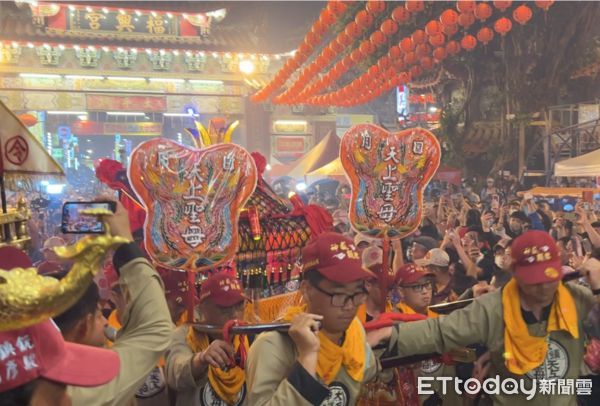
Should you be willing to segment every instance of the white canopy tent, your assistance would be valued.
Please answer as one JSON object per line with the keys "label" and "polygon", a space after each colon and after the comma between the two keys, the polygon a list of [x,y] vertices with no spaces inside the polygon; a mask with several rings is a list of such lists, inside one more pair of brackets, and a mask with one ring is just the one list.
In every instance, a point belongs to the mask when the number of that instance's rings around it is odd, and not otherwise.
{"label": "white canopy tent", "polygon": [[593,177],[600,176],[600,149],[599,149],[583,155],[558,162],[555,164],[554,173],[555,176],[573,177]]}

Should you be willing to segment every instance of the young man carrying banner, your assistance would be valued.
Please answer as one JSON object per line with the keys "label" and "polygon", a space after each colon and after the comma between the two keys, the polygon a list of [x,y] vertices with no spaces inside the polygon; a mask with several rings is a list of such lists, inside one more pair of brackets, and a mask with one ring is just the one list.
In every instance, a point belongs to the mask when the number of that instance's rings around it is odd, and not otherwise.
{"label": "young man carrying banner", "polygon": [[[517,238],[512,245],[512,255],[515,263],[514,277],[503,289],[484,295],[467,307],[453,312],[447,316],[381,329],[369,335],[369,343],[374,344],[382,340],[389,339],[388,349],[399,356],[432,352],[442,353],[456,348],[473,344],[485,345],[491,352],[491,364],[497,375],[498,384],[488,382],[478,388],[491,394],[495,405],[576,405],[575,393],[582,394],[586,391],[587,382],[572,381],[578,378],[585,350],[586,336],[584,321],[600,295],[600,266],[589,270],[588,276],[592,290],[573,284],[563,285],[560,257],[554,241],[548,233],[540,231],[529,231]],[[554,379],[554,390],[546,384]],[[455,382],[450,382],[449,390],[454,390]],[[465,389],[464,382],[458,387],[464,393]],[[558,389],[556,382],[565,384]]]}
{"label": "young man carrying banner", "polygon": [[292,322],[289,334],[271,332],[260,335],[250,349],[246,372],[248,392],[247,404],[255,406],[264,405],[318,405],[329,401],[341,406],[356,404],[362,384],[374,378],[378,371],[376,359],[366,340],[365,331],[356,316],[358,307],[367,299],[364,281],[374,277],[372,273],[363,268],[360,255],[350,239],[335,233],[323,233],[305,247],[302,252],[304,279],[300,287],[307,305],[289,309],[284,319]]}
{"label": "young man carrying banner", "polygon": [[[234,405],[241,405],[245,397],[245,374],[243,369],[235,365],[235,355],[240,347],[249,348],[246,337],[235,337],[232,345],[221,337],[198,332],[190,325],[183,325],[175,330],[171,346],[167,352],[166,370],[167,382],[171,388],[177,392],[177,405],[195,406]],[[203,323],[220,327],[224,326],[227,321],[242,319],[246,299],[240,281],[228,272],[224,271],[210,277],[202,283],[198,307]]]}

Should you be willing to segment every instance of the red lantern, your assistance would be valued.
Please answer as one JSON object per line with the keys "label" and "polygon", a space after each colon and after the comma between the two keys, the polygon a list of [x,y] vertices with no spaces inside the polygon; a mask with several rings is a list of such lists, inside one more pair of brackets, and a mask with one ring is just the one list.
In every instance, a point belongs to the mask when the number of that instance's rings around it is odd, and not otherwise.
{"label": "red lantern", "polygon": [[508,8],[512,5],[512,1],[509,0],[505,1],[500,1],[497,0],[493,1],[493,3],[496,8],[502,11],[506,10]]}
{"label": "red lantern", "polygon": [[341,62],[344,67],[348,69],[354,65],[354,62],[352,57],[350,56],[352,55],[346,55],[342,60]]}
{"label": "red lantern", "polygon": [[360,28],[356,22],[352,21],[353,22],[348,23],[344,31],[344,32],[349,38],[354,39],[359,37],[362,33],[363,29],[361,27]]}
{"label": "red lantern", "polygon": [[468,34],[463,37],[463,38],[460,43],[461,47],[467,51],[471,51],[476,47],[477,43],[477,39],[473,36],[469,34]]}
{"label": "red lantern", "polygon": [[410,81],[410,77],[408,73],[406,72],[401,72],[398,76],[399,80],[399,84],[405,84],[409,82]]}
{"label": "red lantern", "polygon": [[535,3],[537,7],[542,9],[545,11],[546,11],[553,5],[554,1],[555,0],[536,0]]}
{"label": "red lantern", "polygon": [[444,60],[447,56],[447,52],[445,48],[443,47],[437,47],[433,52],[433,56],[435,60],[439,62],[440,61]]}
{"label": "red lantern", "polygon": [[394,34],[398,31],[398,25],[395,21],[391,19],[386,19],[381,25],[380,29],[385,35],[390,36]]}
{"label": "red lantern", "polygon": [[400,59],[395,60],[393,66],[394,64],[394,68],[398,71],[403,70],[406,66],[406,65],[404,61],[401,57]]}
{"label": "red lantern", "polygon": [[396,45],[391,47],[390,48],[388,52],[389,56],[393,59],[397,59],[398,58],[402,55],[402,51],[399,46]]}
{"label": "red lantern", "polygon": [[328,3],[327,7],[331,13],[335,15],[336,16],[340,16],[345,12],[347,8],[346,4],[343,1],[331,0]]}
{"label": "red lantern", "polygon": [[407,22],[410,18],[410,12],[403,6],[397,6],[392,12],[391,16],[393,20],[400,24]]}
{"label": "red lantern", "polygon": [[310,47],[306,42],[302,42],[304,43],[301,43],[297,50],[297,54],[306,57],[308,57],[312,51],[312,47]]}
{"label": "red lantern", "polygon": [[447,9],[441,13],[440,18],[441,23],[445,26],[449,26],[454,25],[457,23],[458,19],[458,14],[455,10],[451,9]]}
{"label": "red lantern", "polygon": [[426,56],[430,54],[431,50],[430,46],[427,44],[418,44],[415,51],[416,56],[419,58]]}
{"label": "red lantern", "polygon": [[357,13],[357,14],[355,18],[355,21],[358,26],[363,29],[368,27],[372,25],[374,20],[373,16],[366,11],[362,10]]}
{"label": "red lantern", "polygon": [[503,17],[499,19],[494,23],[494,30],[497,32],[502,36],[506,35],[512,28],[512,23],[510,19],[505,17]]}
{"label": "red lantern", "polygon": [[457,6],[456,6],[459,12],[464,13],[471,13],[474,11],[475,7],[475,1],[471,0],[466,0],[462,1],[460,0],[458,1],[457,2]]}
{"label": "red lantern", "polygon": [[345,47],[351,44],[353,40],[352,39],[352,38],[343,31],[338,34],[337,39],[336,39],[338,43],[344,47]]}
{"label": "red lantern", "polygon": [[312,48],[313,48],[319,44],[320,40],[315,33],[311,31],[306,34],[305,39],[304,41]]}
{"label": "red lantern", "polygon": [[415,65],[411,67],[410,70],[411,79],[414,78],[421,76],[422,72],[423,72],[421,67],[417,65]]}
{"label": "red lantern", "polygon": [[445,42],[445,38],[444,34],[440,33],[429,37],[429,43],[433,46],[437,47],[442,46]]}
{"label": "red lantern", "polygon": [[493,30],[487,27],[482,27],[477,33],[477,40],[485,45],[486,45],[493,39],[494,35],[494,34]]}
{"label": "red lantern", "polygon": [[441,32],[442,28],[442,26],[438,21],[434,20],[430,21],[426,24],[425,29],[426,34],[430,36],[435,35]]}
{"label": "red lantern", "polygon": [[425,43],[426,39],[426,35],[424,31],[419,29],[414,32],[411,37],[414,44],[421,44]]}
{"label": "red lantern", "polygon": [[350,55],[353,62],[355,63],[359,63],[363,58],[364,57],[360,50],[361,49],[355,49]]}
{"label": "red lantern", "polygon": [[522,25],[524,25],[531,19],[533,14],[531,9],[527,6],[526,5],[522,5],[518,7],[513,11],[513,19]]}
{"label": "red lantern", "polygon": [[337,21],[337,17],[327,8],[322,11],[320,15],[319,20],[324,26],[328,27],[335,23]]}
{"label": "red lantern", "polygon": [[469,27],[475,22],[475,18],[473,14],[469,13],[461,13],[458,18],[458,24],[464,28],[468,28]]}
{"label": "red lantern", "polygon": [[406,52],[410,52],[414,50],[415,46],[414,42],[413,42],[412,38],[408,37],[406,37],[400,41],[400,47],[406,54]]}
{"label": "red lantern", "polygon": [[337,55],[338,54],[344,51],[345,47],[339,41],[335,40],[333,40],[330,44],[329,46],[333,52],[334,51]]}
{"label": "red lantern", "polygon": [[390,68],[392,64],[391,59],[387,56],[383,55],[379,60],[377,65],[378,65],[380,69],[385,70],[389,69]]}
{"label": "red lantern", "polygon": [[24,126],[29,127],[36,125],[38,121],[36,117],[30,114],[25,113],[17,116],[18,118]]}
{"label": "red lantern", "polygon": [[382,0],[369,0],[367,1],[366,10],[371,14],[376,15],[381,13],[385,10],[386,6],[384,1]]}
{"label": "red lantern", "polygon": [[478,3],[474,11],[474,13],[475,17],[481,21],[485,21],[487,19],[491,16],[493,12],[492,7],[488,4],[484,2],[479,2],[481,3]]}
{"label": "red lantern", "polygon": [[375,47],[379,47],[385,43],[386,41],[386,37],[381,31],[377,30],[372,33],[370,37],[370,41]]}
{"label": "red lantern", "polygon": [[446,50],[449,55],[455,55],[459,53],[461,49],[461,48],[460,44],[456,41],[452,40],[453,41],[449,41],[446,45]]}
{"label": "red lantern", "polygon": [[320,39],[328,29],[328,26],[323,24],[320,20],[317,20],[313,25],[311,31]]}
{"label": "red lantern", "polygon": [[367,56],[373,53],[376,49],[375,45],[374,45],[368,40],[363,40],[359,48],[361,53],[365,56]]}
{"label": "red lantern", "polygon": [[405,54],[404,58],[404,62],[406,65],[410,65],[414,64],[417,60],[417,56],[416,56],[415,52],[409,52]]}
{"label": "red lantern", "polygon": [[408,11],[412,13],[420,12],[424,10],[424,3],[423,1],[413,0],[408,0],[405,2],[405,6]]}
{"label": "red lantern", "polygon": [[447,35],[449,37],[451,37],[458,32],[458,26],[459,25],[456,24],[452,25],[444,26],[443,31],[443,33]]}
{"label": "red lantern", "polygon": [[379,75],[380,71],[379,67],[376,65],[371,65],[368,70],[368,74],[373,78],[377,77]]}
{"label": "red lantern", "polygon": [[325,47],[322,51],[322,55],[328,62],[334,59],[337,54],[335,51],[334,51],[329,47]]}
{"label": "red lantern", "polygon": [[421,57],[420,64],[422,68],[423,66],[423,69],[428,70],[432,69],[434,65],[434,62],[432,58],[427,56],[422,58]]}

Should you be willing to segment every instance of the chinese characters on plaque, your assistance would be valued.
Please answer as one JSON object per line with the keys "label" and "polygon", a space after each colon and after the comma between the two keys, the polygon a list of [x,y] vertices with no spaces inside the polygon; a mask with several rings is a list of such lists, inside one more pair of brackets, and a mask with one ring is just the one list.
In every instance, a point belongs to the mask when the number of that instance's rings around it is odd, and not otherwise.
{"label": "chinese characters on plaque", "polygon": [[144,228],[146,248],[151,257],[160,265],[167,268],[197,271],[216,266],[234,256],[237,246],[239,213],[256,186],[257,174],[253,159],[245,149],[233,144],[221,144],[202,149],[189,148],[169,140],[158,139],[144,142],[134,150],[129,171],[130,183],[148,212]]}
{"label": "chinese characters on plaque", "polygon": [[418,227],[421,218],[423,190],[438,168],[440,160],[440,146],[434,135],[422,128],[415,128],[395,133],[390,133],[380,127],[369,124],[363,124],[351,128],[342,139],[340,157],[345,171],[351,181],[352,199],[349,213],[352,226],[358,231],[377,237],[399,238],[408,234]]}

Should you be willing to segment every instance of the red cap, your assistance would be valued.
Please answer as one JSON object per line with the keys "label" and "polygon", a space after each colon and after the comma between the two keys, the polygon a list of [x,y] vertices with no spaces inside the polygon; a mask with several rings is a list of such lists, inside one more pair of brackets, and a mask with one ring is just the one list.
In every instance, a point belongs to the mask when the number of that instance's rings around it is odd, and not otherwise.
{"label": "red cap", "polygon": [[435,275],[433,273],[425,271],[424,268],[413,263],[407,263],[399,268],[396,274],[396,281],[403,285],[408,285],[413,284],[417,282],[421,279],[425,277],[432,277]]}
{"label": "red cap", "polygon": [[245,295],[240,281],[228,272],[224,271],[216,274],[211,275],[208,279],[203,282],[201,286],[199,302],[202,302],[210,298],[217,306],[228,307],[237,304],[247,299],[246,295]]}
{"label": "red cap", "polygon": [[556,244],[552,237],[547,233],[543,231],[528,231],[515,239],[511,246],[511,254],[515,263],[514,277],[521,282],[525,284],[537,284],[556,281],[562,279],[562,269],[560,257]]}
{"label": "red cap", "polygon": [[65,342],[57,326],[50,320],[29,327],[16,330],[0,332],[0,378],[0,393],[13,389],[41,377],[56,382],[68,385],[88,387],[102,385],[112,380],[118,374],[120,366],[120,359],[116,352],[95,347]]}
{"label": "red cap", "polygon": [[25,252],[22,251],[15,247],[9,246],[0,247],[0,269],[6,270],[10,270],[16,268],[27,268],[32,267],[32,262]]}
{"label": "red cap", "polygon": [[328,232],[319,235],[302,249],[302,258],[304,271],[315,269],[326,278],[334,282],[342,284],[348,283],[356,281],[374,278],[374,274],[363,267],[361,257],[352,240],[340,234]]}
{"label": "red cap", "polygon": [[165,296],[170,299],[172,299],[176,302],[181,304],[187,301],[190,296],[189,291],[190,289],[187,272],[181,271],[168,270],[163,268],[157,267],[157,269],[165,287]]}

